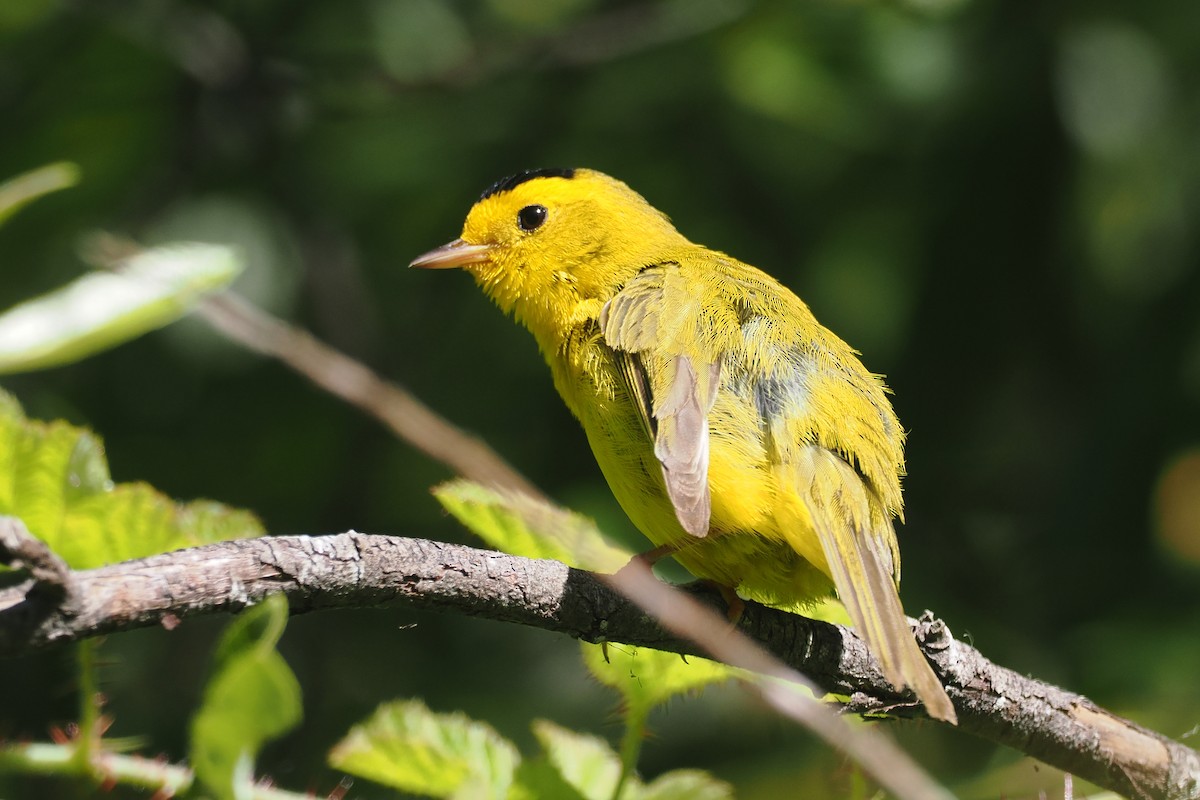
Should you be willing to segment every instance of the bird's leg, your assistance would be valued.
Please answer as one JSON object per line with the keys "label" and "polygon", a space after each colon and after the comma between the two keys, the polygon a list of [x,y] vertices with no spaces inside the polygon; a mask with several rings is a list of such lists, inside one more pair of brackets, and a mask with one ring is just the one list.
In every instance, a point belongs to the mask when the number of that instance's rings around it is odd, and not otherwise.
{"label": "bird's leg", "polygon": [[645,564],[648,568],[652,568],[657,562],[663,558],[671,555],[681,549],[676,545],[661,545],[650,550],[636,555],[632,560],[638,560]]}
{"label": "bird's leg", "polygon": [[[746,602],[738,595],[733,587],[708,579],[700,579],[700,583],[718,592],[727,605],[726,617],[735,628],[746,610]],[[658,546],[648,551],[633,556],[628,563],[618,570],[617,575],[631,570],[642,569],[651,570],[656,563],[663,558],[685,549],[686,545],[668,545]]]}
{"label": "bird's leg", "polygon": [[713,580],[703,579],[699,582],[718,592],[727,605],[726,617],[735,628],[738,624],[746,609],[746,602],[736,592],[734,588]]}
{"label": "bird's leg", "polygon": [[[632,572],[638,570],[645,570],[653,577],[652,568],[659,560],[677,551],[679,547],[671,545],[662,545],[645,552],[634,555],[629,562],[620,568],[612,576],[615,581],[619,583],[623,575],[628,576]],[[605,663],[609,663],[608,652],[608,641],[600,642]]]}
{"label": "bird's leg", "polygon": [[662,545],[645,552],[634,555],[629,562],[618,570],[614,577],[637,569],[651,570],[659,560],[676,552],[679,548],[674,545]]}

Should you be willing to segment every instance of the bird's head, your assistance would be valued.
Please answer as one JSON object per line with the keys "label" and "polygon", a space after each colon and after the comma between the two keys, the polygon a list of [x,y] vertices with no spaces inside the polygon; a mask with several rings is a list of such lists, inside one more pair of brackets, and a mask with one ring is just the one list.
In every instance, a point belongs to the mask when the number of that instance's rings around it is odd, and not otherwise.
{"label": "bird's head", "polygon": [[468,214],[461,237],[412,261],[412,268],[462,268],[470,272],[488,295],[537,334],[548,333],[574,316],[581,301],[606,301],[643,267],[688,244],[667,219],[627,185],[600,172],[586,169],[547,169],[526,171],[499,181],[487,189]]}

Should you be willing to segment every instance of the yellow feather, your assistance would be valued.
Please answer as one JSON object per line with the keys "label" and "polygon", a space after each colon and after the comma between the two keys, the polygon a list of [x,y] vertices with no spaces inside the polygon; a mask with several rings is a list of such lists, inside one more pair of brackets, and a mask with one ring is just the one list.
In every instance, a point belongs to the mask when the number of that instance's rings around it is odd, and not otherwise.
{"label": "yellow feather", "polygon": [[689,571],[765,602],[793,604],[827,597],[834,587],[891,682],[912,687],[934,717],[954,722],[954,708],[912,637],[898,597],[900,559],[892,519],[902,513],[903,433],[879,377],[867,372],[852,349],[820,324],[796,295],[758,269],[689,241],[627,185],[600,173],[581,169],[523,174],[500,182],[471,209],[459,240],[414,261],[414,267],[465,267],[492,299],[533,333],[565,402],[582,424],[599,465],[623,509],[652,543],[679,547],[675,556]]}

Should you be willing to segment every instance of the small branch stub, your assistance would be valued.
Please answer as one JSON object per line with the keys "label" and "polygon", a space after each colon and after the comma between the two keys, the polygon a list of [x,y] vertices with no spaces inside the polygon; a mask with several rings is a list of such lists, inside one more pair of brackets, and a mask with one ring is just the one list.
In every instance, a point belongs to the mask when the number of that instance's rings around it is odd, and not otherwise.
{"label": "small branch stub", "polygon": [[62,596],[68,593],[72,573],[66,563],[43,542],[32,535],[20,519],[9,516],[0,516],[0,563],[25,571],[30,576],[35,588],[52,595]]}

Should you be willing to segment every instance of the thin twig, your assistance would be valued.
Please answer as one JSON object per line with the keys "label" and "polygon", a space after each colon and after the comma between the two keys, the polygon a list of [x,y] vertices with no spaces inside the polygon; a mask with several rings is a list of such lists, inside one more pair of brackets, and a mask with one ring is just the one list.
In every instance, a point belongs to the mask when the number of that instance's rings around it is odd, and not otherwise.
{"label": "thin twig", "polygon": [[487,485],[515,490],[536,498],[545,499],[539,490],[482,441],[467,434],[438,415],[400,386],[383,380],[370,369],[309,335],[253,306],[231,292],[207,299],[199,308],[205,319],[224,335],[249,349],[278,359],[320,387],[376,418],[401,438],[463,476]]}

